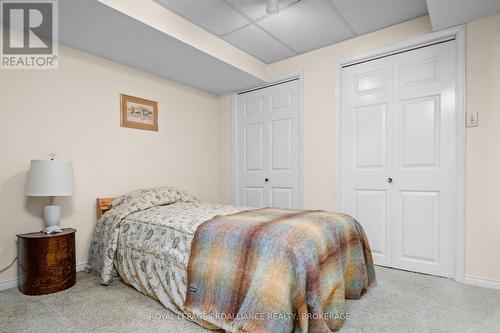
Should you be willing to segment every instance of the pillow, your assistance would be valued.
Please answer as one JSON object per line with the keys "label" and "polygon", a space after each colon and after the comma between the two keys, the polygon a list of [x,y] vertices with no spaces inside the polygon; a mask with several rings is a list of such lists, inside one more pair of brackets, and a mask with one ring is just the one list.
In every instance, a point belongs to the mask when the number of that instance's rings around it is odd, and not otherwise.
{"label": "pillow", "polygon": [[179,201],[184,202],[191,202],[195,203],[200,201],[185,190],[179,190],[173,187],[167,186],[163,187],[159,187],[147,189],[141,189],[120,196],[111,203],[112,208],[125,204],[142,208],[158,206],[171,204]]}

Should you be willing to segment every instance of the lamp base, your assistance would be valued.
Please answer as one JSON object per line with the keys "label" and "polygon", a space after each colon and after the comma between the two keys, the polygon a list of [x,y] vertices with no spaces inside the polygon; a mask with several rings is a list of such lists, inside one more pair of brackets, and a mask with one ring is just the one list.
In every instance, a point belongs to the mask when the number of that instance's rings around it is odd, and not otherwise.
{"label": "lamp base", "polygon": [[59,223],[61,215],[60,206],[56,205],[49,205],[44,208],[44,216],[45,226],[46,226],[43,232],[47,234],[57,233],[62,231],[59,226]]}
{"label": "lamp base", "polygon": [[62,231],[62,229],[58,226],[54,226],[56,227],[46,227],[42,232],[46,234],[50,234],[63,232]]}

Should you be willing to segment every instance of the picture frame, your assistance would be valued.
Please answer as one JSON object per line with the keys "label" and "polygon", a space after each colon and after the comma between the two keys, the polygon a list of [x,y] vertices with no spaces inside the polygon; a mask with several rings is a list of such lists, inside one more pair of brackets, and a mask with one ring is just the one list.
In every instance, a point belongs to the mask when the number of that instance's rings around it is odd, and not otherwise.
{"label": "picture frame", "polygon": [[121,127],[153,131],[158,131],[158,102],[124,94],[120,94],[121,116]]}

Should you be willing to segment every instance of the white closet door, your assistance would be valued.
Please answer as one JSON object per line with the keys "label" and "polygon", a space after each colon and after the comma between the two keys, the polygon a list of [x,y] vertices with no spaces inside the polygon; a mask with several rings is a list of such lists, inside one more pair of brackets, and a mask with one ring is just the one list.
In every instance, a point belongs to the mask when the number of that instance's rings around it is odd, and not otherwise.
{"label": "white closet door", "polygon": [[452,205],[454,197],[453,185],[455,158],[456,99],[455,88],[456,63],[454,42],[447,42],[394,56],[394,131],[395,135],[394,188],[393,249],[393,265],[399,268],[448,277],[453,277],[454,265]]}
{"label": "white closet door", "polygon": [[344,174],[343,183],[343,193],[344,211],[348,214],[354,216],[363,226],[368,235],[375,262],[380,265],[391,265],[391,227],[392,193],[387,179],[391,177],[392,161],[392,120],[393,116],[392,93],[392,58],[384,58],[343,69],[343,170]]}
{"label": "white closet door", "polygon": [[256,207],[265,207],[300,208],[300,153],[299,80],[293,81],[257,90],[239,95],[238,105],[239,121],[238,127],[239,137],[239,192],[240,204]]}
{"label": "white closet door", "polygon": [[455,42],[447,42],[343,68],[343,158],[343,210],[358,219],[367,232],[376,264],[449,277],[453,275],[454,250],[452,203],[455,195],[453,184],[455,157],[455,130],[456,126],[455,85]]}

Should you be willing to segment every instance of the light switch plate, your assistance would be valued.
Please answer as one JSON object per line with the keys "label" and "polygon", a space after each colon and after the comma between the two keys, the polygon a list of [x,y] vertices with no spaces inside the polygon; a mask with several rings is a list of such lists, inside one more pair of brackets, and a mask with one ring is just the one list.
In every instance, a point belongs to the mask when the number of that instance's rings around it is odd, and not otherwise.
{"label": "light switch plate", "polygon": [[478,127],[478,112],[467,112],[466,126],[469,127]]}

